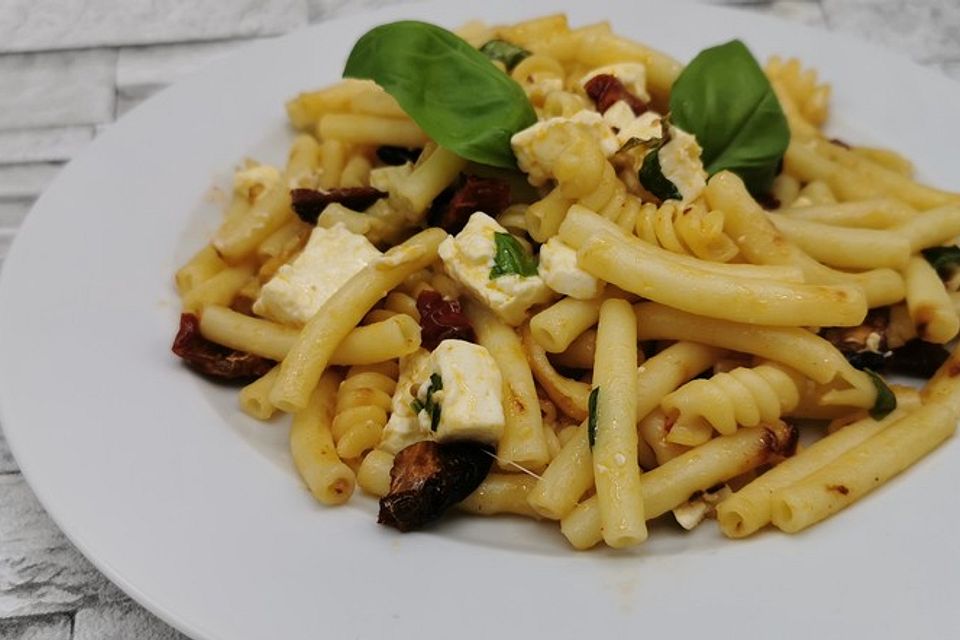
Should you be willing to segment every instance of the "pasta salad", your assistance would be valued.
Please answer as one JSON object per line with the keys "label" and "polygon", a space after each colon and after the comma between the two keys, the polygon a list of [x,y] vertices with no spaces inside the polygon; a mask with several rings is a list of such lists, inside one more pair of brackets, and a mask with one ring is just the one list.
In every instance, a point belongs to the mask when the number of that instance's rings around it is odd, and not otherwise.
{"label": "pasta salad", "polygon": [[[379,522],[403,531],[425,527],[452,508],[480,515],[511,514],[555,522],[573,548],[634,546],[646,540],[648,519],[672,516],[685,530],[715,518],[726,537],[745,537],[768,525],[795,533],[850,505],[950,438],[960,417],[960,357],[944,348],[959,333],[960,196],[916,182],[912,163],[894,151],[853,145],[825,134],[831,88],[797,60],[772,58],[762,67],[741,41],[708,47],[687,64],[612,32],[608,22],[572,28],[561,14],[508,25],[468,24],[455,33],[424,22],[402,21],[375,27],[353,46],[341,82],[294,97],[286,105],[295,136],[283,168],[248,160],[236,171],[232,199],[212,240],[175,274],[183,309],[173,351],[201,375],[240,382],[239,406],[258,421],[292,414],[289,441],[295,467],[314,498],[326,505],[343,504],[358,487],[379,499]],[[886,382],[887,372],[927,379],[921,389]],[[813,443],[798,447],[801,429]]]}

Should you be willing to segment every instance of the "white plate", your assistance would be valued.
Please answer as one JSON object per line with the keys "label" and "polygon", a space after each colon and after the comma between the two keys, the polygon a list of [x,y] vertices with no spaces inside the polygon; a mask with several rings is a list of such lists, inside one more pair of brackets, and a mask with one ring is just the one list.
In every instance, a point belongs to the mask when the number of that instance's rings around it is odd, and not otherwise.
{"label": "white plate", "polygon": [[453,3],[406,6],[326,24],[258,45],[161,93],[111,128],[61,174],[30,214],[4,266],[0,297],[0,382],[4,428],[25,475],[54,519],[93,562],[128,593],[170,623],[199,638],[233,640],[274,638],[539,637],[549,630],[564,638],[592,634],[710,633],[711,637],[947,637],[959,627],[960,523],[954,492],[960,479],[960,446],[954,441],[846,513],[795,537],[768,532],[746,541],[727,542],[710,523],[689,536],[658,526],[649,544],[635,553],[572,552],[554,527],[507,519],[483,520],[454,517],[427,532],[403,535],[375,524],[375,502],[358,496],[342,509],[322,509],[300,487],[285,452],[285,427],[258,425],[237,412],[234,391],[207,384],[181,367],[168,351],[178,314],[172,271],[205,241],[219,214],[207,197],[213,184],[225,185],[230,170],[245,154],[281,164],[288,139],[282,102],[298,91],[332,82],[354,40],[374,23],[419,16],[451,27],[477,13],[494,22],[566,9],[574,25],[611,17],[617,31],[686,58],[708,45],[742,36],[761,58],[776,52],[799,56],[835,84],[835,130],[850,140],[885,143],[916,159],[924,177],[943,186],[960,187],[955,171],[960,87],[895,56],[827,34],[750,15],[702,6],[612,2],[487,0],[474,11]]}

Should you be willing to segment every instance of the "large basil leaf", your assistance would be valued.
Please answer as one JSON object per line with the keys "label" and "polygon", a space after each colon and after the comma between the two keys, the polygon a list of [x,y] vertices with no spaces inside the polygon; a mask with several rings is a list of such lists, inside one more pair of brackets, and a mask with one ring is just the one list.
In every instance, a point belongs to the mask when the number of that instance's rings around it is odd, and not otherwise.
{"label": "large basil leaf", "polygon": [[478,163],[514,169],[516,162],[510,143],[512,134],[535,123],[537,117],[522,88],[508,76],[494,66],[488,58],[456,35],[439,27],[418,21],[400,21],[376,27],[361,37],[353,47],[343,73],[344,77],[372,79],[393,96],[412,119],[438,144],[460,156]]}
{"label": "large basil leaf", "polygon": [[766,194],[779,170],[790,139],[790,134],[786,119],[775,93],[759,65],[745,45],[739,39],[702,51],[683,71],[673,85],[670,100],[671,117],[678,127],[695,135],[703,150],[702,160],[709,176],[726,169],[741,176],[750,191],[756,195]]}

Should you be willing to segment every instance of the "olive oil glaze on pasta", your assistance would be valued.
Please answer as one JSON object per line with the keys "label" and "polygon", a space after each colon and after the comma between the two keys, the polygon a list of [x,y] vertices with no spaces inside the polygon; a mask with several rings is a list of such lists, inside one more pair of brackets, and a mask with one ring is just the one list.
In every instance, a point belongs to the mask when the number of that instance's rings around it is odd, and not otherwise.
{"label": "olive oil glaze on pasta", "polygon": [[[831,89],[795,60],[770,59],[763,68],[739,40],[705,49],[685,67],[666,55],[612,33],[607,22],[572,28],[561,14],[510,25],[466,24],[455,33],[412,20],[377,26],[355,43],[340,83],[294,97],[286,107],[296,135],[284,168],[247,161],[237,170],[232,201],[214,238],[175,274],[184,309],[173,351],[203,375],[242,381],[240,407],[259,421],[291,413],[290,445],[296,467],[310,492],[326,506],[347,502],[356,486],[380,499],[380,522],[405,531],[426,525],[452,507],[480,515],[508,513],[555,522],[574,548],[635,546],[647,538],[647,520],[670,513],[686,529],[712,517],[728,537],[744,537],[768,525],[796,532],[842,509],[923,457],[951,435],[960,416],[960,358],[943,347],[959,333],[960,196],[917,183],[910,162],[891,150],[853,146],[824,135]],[[887,384],[879,372],[907,373],[926,380],[921,389]],[[798,451],[798,425],[822,437]]]}

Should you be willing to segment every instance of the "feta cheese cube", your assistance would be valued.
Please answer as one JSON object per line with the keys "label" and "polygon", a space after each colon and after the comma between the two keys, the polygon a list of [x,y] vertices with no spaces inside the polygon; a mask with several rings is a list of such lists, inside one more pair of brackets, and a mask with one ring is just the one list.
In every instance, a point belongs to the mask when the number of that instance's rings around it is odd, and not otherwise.
{"label": "feta cheese cube", "polygon": [[383,430],[379,448],[395,455],[402,449],[419,441],[433,439],[434,435],[428,422],[425,430],[412,406],[415,397],[414,390],[419,388],[423,380],[428,378],[433,368],[433,363],[430,352],[424,349],[420,349],[400,359],[400,372],[391,405],[391,414]]}
{"label": "feta cheese cube", "polygon": [[439,255],[448,274],[465,288],[468,293],[491,309],[506,322],[514,326],[521,324],[526,318],[527,311],[531,306],[549,301],[553,295],[539,275],[525,277],[513,274],[504,275],[494,279],[490,278],[496,252],[495,233],[507,233],[506,229],[489,216],[482,212],[475,212],[461,232],[454,237],[449,237],[442,242],[439,248]]}
{"label": "feta cheese cube", "polygon": [[702,149],[693,135],[682,130],[675,126],[670,126],[670,141],[659,149],[659,160],[663,175],[674,184],[682,197],[682,202],[686,204],[698,198],[702,193],[706,186],[707,175],[701,160]]}
{"label": "feta cheese cube", "polygon": [[351,232],[341,223],[329,228],[316,227],[312,232],[307,244],[300,255],[290,263],[280,267],[274,277],[265,284],[253,306],[254,313],[287,325],[301,326],[307,322],[339,288],[371,261],[380,257],[381,253],[363,236]]}
{"label": "feta cheese cube", "polygon": [[[433,393],[433,401],[440,404],[440,417],[436,432],[437,441],[469,440],[496,445],[502,436],[505,422],[502,401],[502,377],[495,360],[485,347],[460,340],[445,340],[438,345],[432,354],[433,367],[442,382],[442,391]],[[426,412],[420,414],[422,419]]]}
{"label": "feta cheese cube", "polygon": [[606,158],[619,151],[620,144],[610,126],[598,112],[587,110],[577,112],[571,117],[554,117],[537,123],[515,134],[511,139],[511,144],[517,159],[519,168],[527,174],[529,182],[535,186],[543,185],[552,178],[552,167],[557,160],[577,137],[585,133],[599,145]]}
{"label": "feta cheese cube", "polygon": [[604,283],[578,266],[576,251],[564,243],[555,235],[548,242],[541,246],[539,272],[547,286],[556,292],[573,298],[585,300],[597,297],[604,287]]}
{"label": "feta cheese cube", "polygon": [[612,75],[622,82],[625,88],[642,101],[649,102],[650,96],[646,88],[646,68],[642,63],[630,62],[602,66],[594,69],[581,78],[580,82],[581,86],[585,85],[593,78],[599,75]]}

